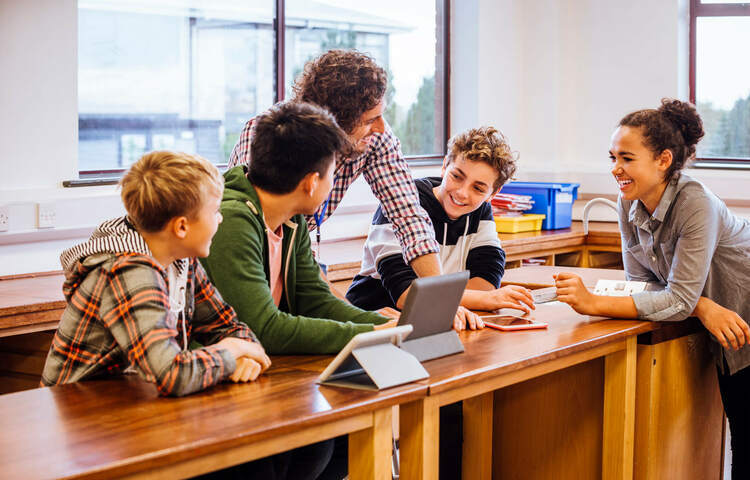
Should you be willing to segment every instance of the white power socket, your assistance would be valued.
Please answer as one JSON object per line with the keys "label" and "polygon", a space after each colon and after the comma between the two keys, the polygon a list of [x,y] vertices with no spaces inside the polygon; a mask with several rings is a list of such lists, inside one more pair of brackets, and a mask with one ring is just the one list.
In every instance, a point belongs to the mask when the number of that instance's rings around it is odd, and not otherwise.
{"label": "white power socket", "polygon": [[9,231],[10,215],[10,207],[7,205],[0,205],[0,232]]}
{"label": "white power socket", "polygon": [[44,228],[54,228],[56,223],[56,207],[54,203],[39,203],[37,206],[37,228],[41,229]]}

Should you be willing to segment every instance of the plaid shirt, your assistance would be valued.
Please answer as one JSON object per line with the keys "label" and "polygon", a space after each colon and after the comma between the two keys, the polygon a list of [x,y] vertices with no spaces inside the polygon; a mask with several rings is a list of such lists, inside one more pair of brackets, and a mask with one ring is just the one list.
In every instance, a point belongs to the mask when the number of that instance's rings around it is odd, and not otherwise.
{"label": "plaid shirt", "polygon": [[[161,395],[183,395],[202,390],[223,380],[235,370],[236,363],[229,350],[212,345],[227,336],[257,341],[249,328],[237,320],[234,310],[225,303],[209,281],[200,263],[194,258],[186,261],[187,279],[184,312],[179,318],[171,312],[167,272],[151,257],[135,253],[93,255],[84,259],[68,272],[63,288],[68,304],[52,343],[43,372],[42,385],[56,385],[109,375],[119,374],[132,365],[145,380],[155,383]],[[194,350],[182,350],[183,323],[188,338],[209,346]]]}
{"label": "plaid shirt", "polygon": [[[388,126],[385,133],[373,134],[364,153],[354,158],[337,158],[334,183],[327,209],[323,217],[323,222],[334,212],[351,184],[362,174],[380,203],[387,217],[391,220],[395,234],[401,246],[405,260],[409,263],[414,259],[427,254],[439,252],[439,246],[434,237],[434,231],[429,217],[420,205],[417,192],[408,166],[401,152],[400,143]],[[229,168],[242,164],[247,165],[250,161],[250,144],[255,131],[254,119],[250,119],[246,124],[229,158]],[[312,215],[306,217],[310,232],[317,227]],[[315,212],[320,215],[323,205]]]}

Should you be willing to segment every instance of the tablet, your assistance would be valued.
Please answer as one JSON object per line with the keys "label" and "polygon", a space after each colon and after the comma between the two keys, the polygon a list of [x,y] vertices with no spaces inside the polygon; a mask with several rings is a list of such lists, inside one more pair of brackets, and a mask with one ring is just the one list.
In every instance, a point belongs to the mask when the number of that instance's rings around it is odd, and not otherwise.
{"label": "tablet", "polygon": [[367,388],[372,381],[363,367],[352,354],[353,350],[364,347],[390,343],[398,346],[412,332],[413,328],[410,324],[391,328],[356,334],[335,357],[318,378],[317,383],[341,384],[345,383],[355,388],[361,383],[361,388]]}
{"label": "tablet", "polygon": [[526,317],[510,315],[491,315],[481,317],[486,327],[504,331],[524,330],[533,329],[543,329],[548,327],[548,323],[539,322],[531,317]]}

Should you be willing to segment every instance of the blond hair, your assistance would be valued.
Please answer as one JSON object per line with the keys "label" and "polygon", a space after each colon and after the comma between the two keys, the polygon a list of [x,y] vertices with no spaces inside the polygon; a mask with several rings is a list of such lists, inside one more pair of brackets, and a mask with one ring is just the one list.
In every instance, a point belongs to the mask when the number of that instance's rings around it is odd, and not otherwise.
{"label": "blond hair", "polygon": [[222,195],[224,179],[216,167],[207,160],[199,156],[180,152],[162,151],[154,151],[144,155],[125,173],[120,182],[122,200],[130,219],[137,229],[149,232],[161,231],[171,218],[182,216],[194,218],[205,200],[206,193],[210,192]]}
{"label": "blond hair", "polygon": [[497,171],[498,177],[493,186],[497,190],[511,178],[515,172],[517,155],[511,149],[504,135],[493,127],[480,127],[471,129],[456,135],[449,140],[446,158],[449,164],[454,161],[457,156],[461,155],[467,160],[483,162],[489,165]]}

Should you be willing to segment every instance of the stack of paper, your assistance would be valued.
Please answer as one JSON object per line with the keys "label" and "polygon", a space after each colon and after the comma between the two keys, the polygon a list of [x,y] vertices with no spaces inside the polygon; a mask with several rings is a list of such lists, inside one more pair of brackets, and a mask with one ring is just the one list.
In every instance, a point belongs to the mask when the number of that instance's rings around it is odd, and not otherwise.
{"label": "stack of paper", "polygon": [[525,210],[526,211],[532,208],[534,202],[531,196],[523,195],[498,193],[491,201],[491,204],[493,208],[493,214],[496,216],[521,216]]}

